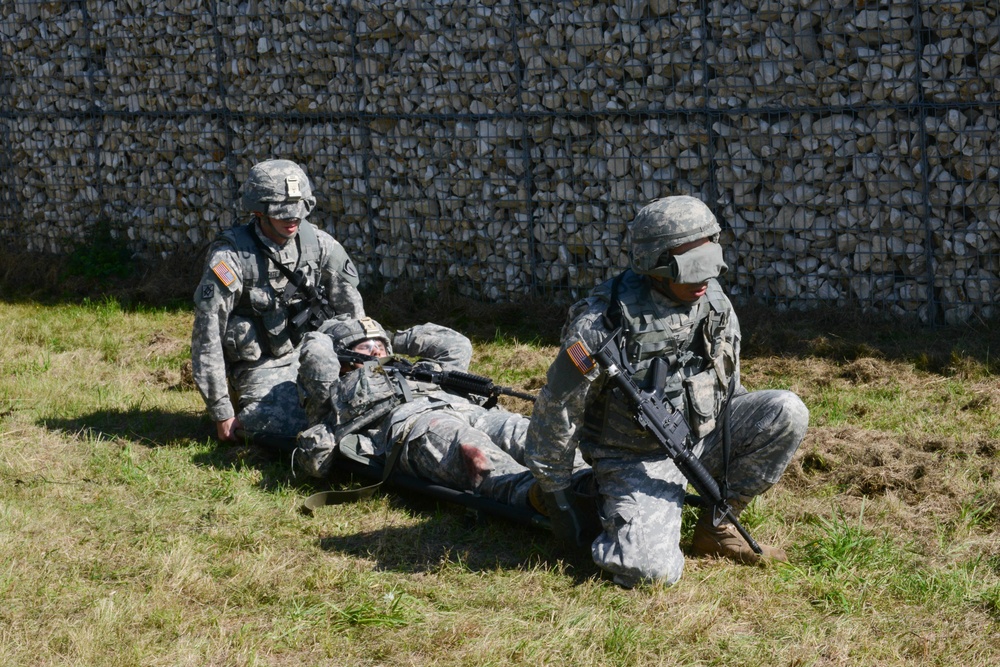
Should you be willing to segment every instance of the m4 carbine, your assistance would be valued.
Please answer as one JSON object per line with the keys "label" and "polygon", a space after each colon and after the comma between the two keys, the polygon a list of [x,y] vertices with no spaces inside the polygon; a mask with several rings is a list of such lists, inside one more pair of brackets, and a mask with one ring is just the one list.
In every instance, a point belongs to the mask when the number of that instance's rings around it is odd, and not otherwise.
{"label": "m4 carbine", "polygon": [[[289,319],[293,336],[299,341],[304,333],[317,330],[327,320],[336,316],[336,313],[330,304],[321,285],[314,284],[309,276],[300,269],[288,275],[289,281],[283,296],[284,302],[290,304],[289,311]],[[298,300],[294,299],[297,293],[301,295]]]}
{"label": "m4 carbine", "polygon": [[445,390],[465,395],[481,396],[487,399],[483,407],[490,408],[496,406],[499,396],[504,395],[534,402],[536,397],[532,394],[518,391],[511,388],[497,385],[489,378],[465,372],[450,370],[437,371],[395,356],[378,358],[349,350],[338,350],[337,354],[341,363],[354,364],[363,364],[369,362],[377,362],[381,365],[387,366],[404,377],[415,381],[433,383]]}
{"label": "m4 carbine", "polygon": [[288,313],[290,333],[293,343],[297,345],[305,333],[319,329],[323,322],[337,315],[330,304],[322,285],[315,284],[312,277],[301,268],[293,272],[279,261],[264,244],[255,232],[250,235],[260,251],[287,279],[288,283],[280,298],[280,302]]}
{"label": "m4 carbine", "polygon": [[708,502],[713,514],[713,523],[717,526],[723,519],[728,519],[755,553],[762,554],[761,548],[739,521],[727,499],[723,497],[719,485],[688,446],[690,430],[686,417],[681,411],[671,409],[654,391],[646,391],[639,387],[633,377],[634,371],[619,344],[623,330],[619,327],[601,344],[593,356],[605,371],[608,376],[633,404],[636,410],[636,421],[645,429],[663,446],[667,454],[704,502]]}

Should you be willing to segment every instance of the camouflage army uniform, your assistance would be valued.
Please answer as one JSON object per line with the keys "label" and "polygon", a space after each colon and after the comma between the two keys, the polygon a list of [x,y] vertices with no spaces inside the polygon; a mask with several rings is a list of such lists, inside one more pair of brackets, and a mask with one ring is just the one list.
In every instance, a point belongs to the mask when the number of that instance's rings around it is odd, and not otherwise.
{"label": "camouflage army uniform", "polygon": [[[280,245],[265,236],[258,220],[223,233],[210,248],[204,273],[194,297],[196,307],[192,338],[192,361],[194,380],[205,401],[210,416],[216,423],[237,416],[246,434],[266,445],[290,440],[308,424],[299,402],[295,384],[299,354],[280,298],[290,281],[255,245],[260,241],[275,259],[291,271],[301,270],[325,289],[331,308],[340,313],[363,316],[363,302],[357,289],[358,273],[343,247],[328,234],[301,219],[296,237]],[[269,161],[283,168],[288,161]],[[290,211],[305,217],[307,209]]]}
{"label": "camouflage army uniform", "polygon": [[629,363],[637,369],[636,380],[641,384],[657,356],[667,362],[667,378],[660,390],[672,407],[685,413],[692,430],[695,453],[716,480],[723,474],[721,412],[733,378],[730,420],[732,448],[727,477],[730,488],[740,507],[778,481],[805,434],[809,412],[796,395],[787,391],[746,391],[739,383],[740,325],[729,301],[716,279],[707,280],[707,291],[695,303],[680,303],[651,288],[651,278],[629,270],[602,285],[571,308],[559,354],[548,371],[547,382],[536,402],[526,442],[526,462],[548,494],[568,487],[576,446],[592,466],[600,497],[602,532],[591,544],[593,561],[628,587],[642,581],[676,582],[682,574],[684,559],[680,548],[681,514],[687,481],[660,446],[634,419],[634,412],[598,364],[589,368],[574,350],[596,351],[618,325],[625,326]]}
{"label": "camouflage army uniform", "polygon": [[[406,379],[410,397],[403,401],[399,388],[378,363],[369,363],[342,374],[332,337],[322,332],[307,334],[302,346],[298,383],[308,413],[315,426],[299,438],[305,450],[314,449],[316,439],[331,444],[350,433],[360,434],[370,455],[384,458],[397,445],[403,448],[395,465],[398,470],[452,489],[469,490],[506,504],[525,506],[529,489],[535,484],[532,474],[518,461],[523,461],[523,443],[529,420],[524,416],[498,408],[486,409],[475,400],[442,390],[435,384]],[[389,352],[416,357],[430,369],[466,371],[471,360],[472,344],[464,335],[445,327],[427,323],[394,334]],[[318,463],[300,460],[307,472],[319,477],[327,474],[336,461],[326,460]]]}

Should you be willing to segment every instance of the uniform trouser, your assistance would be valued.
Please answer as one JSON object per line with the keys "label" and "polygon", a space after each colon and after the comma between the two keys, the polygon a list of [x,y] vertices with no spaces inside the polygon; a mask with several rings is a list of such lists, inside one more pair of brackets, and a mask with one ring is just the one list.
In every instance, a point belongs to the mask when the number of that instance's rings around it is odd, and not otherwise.
{"label": "uniform trouser", "polygon": [[534,477],[523,464],[523,447],[529,419],[522,415],[501,410],[488,410],[473,404],[444,406],[421,412],[393,425],[386,437],[390,440],[382,446],[388,451],[394,443],[401,442],[403,447],[397,465],[407,473],[453,489],[474,491],[480,495],[509,505],[526,506],[528,489],[534,484]]}
{"label": "uniform trouser", "polygon": [[[681,515],[687,482],[675,465],[664,455],[635,455],[594,459],[592,465],[601,498],[602,532],[591,545],[594,562],[615,576],[615,581],[630,586],[642,581],[660,581],[671,585],[680,579],[685,561],[680,547]],[[767,390],[734,395],[731,407],[732,448],[728,470],[730,494],[750,498],[770,488],[782,475],[805,434],[808,423],[808,410],[794,392]],[[722,429],[718,428],[696,445],[700,460],[715,479],[719,480],[723,472]]]}
{"label": "uniform trouser", "polygon": [[308,427],[305,411],[301,406],[296,381],[299,363],[297,351],[274,363],[239,369],[231,375],[230,382],[238,402],[238,418],[246,435],[256,443],[264,446],[283,447],[293,443],[297,434]]}

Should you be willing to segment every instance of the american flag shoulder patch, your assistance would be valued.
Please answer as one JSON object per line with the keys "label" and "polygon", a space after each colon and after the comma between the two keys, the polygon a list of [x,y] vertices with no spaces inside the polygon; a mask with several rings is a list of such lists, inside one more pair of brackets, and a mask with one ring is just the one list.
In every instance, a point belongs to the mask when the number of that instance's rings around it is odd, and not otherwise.
{"label": "american flag shoulder patch", "polygon": [[225,261],[221,261],[212,267],[213,273],[217,276],[224,286],[228,287],[236,280],[236,276],[234,273]]}
{"label": "american flag shoulder patch", "polygon": [[586,375],[592,371],[595,366],[595,363],[583,341],[577,341],[567,349],[567,354],[572,362],[582,374]]}

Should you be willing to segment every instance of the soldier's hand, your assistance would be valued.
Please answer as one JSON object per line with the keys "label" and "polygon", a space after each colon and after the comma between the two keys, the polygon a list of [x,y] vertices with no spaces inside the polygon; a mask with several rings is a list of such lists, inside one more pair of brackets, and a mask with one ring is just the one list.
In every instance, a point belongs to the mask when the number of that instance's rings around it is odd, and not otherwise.
{"label": "soldier's hand", "polygon": [[218,439],[223,442],[235,442],[237,438],[236,430],[242,429],[242,425],[236,417],[227,419],[216,422]]}

